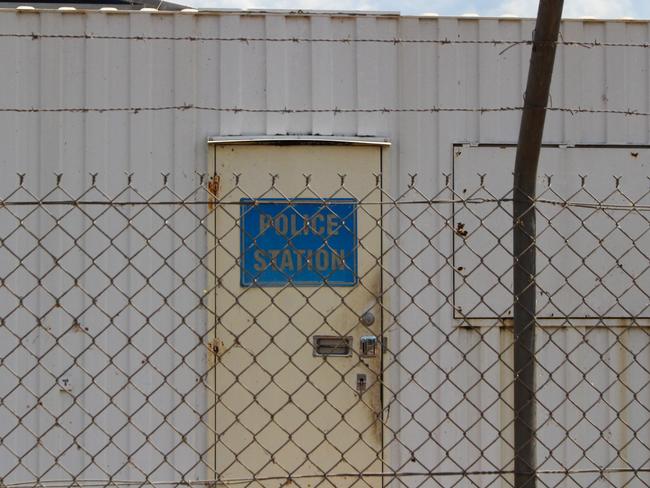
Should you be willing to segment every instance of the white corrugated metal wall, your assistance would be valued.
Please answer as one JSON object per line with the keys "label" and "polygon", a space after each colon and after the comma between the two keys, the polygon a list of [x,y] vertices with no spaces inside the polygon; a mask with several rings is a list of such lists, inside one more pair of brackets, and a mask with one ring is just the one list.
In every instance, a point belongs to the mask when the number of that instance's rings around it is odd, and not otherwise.
{"label": "white corrugated metal wall", "polygon": [[[216,107],[281,108],[476,107],[515,106],[522,105],[522,87],[527,72],[528,48],[523,46],[402,44],[382,43],[234,42],[39,39],[6,37],[0,46],[3,61],[1,107],[143,107],[191,104]],[[98,171],[107,177],[123,178],[122,171],[134,170],[146,183],[163,171],[170,171],[175,182],[181,182],[187,164],[203,171],[206,165],[206,138],[215,135],[266,134],[380,135],[389,137],[395,146],[392,166],[402,174],[415,171],[432,182],[451,166],[451,142],[499,143],[516,141],[519,115],[515,112],[452,114],[295,114],[215,113],[189,110],[152,113],[110,113],[2,114],[2,169],[30,172],[66,170],[66,181],[86,171]],[[2,33],[91,34],[110,36],[196,36],[415,39],[529,39],[534,24],[531,20],[307,15],[253,15],[83,12],[17,12],[9,9],[0,15]],[[595,108],[648,108],[647,49],[560,47],[551,105]],[[649,136],[646,118],[584,114],[555,113],[550,115],[545,142],[565,144],[646,144]],[[563,26],[563,39],[581,41],[648,42],[647,22],[566,21]]]}
{"label": "white corrugated metal wall", "polygon": [[[0,108],[125,107],[203,106],[260,109],[340,109],[454,107],[463,108],[520,106],[530,48],[521,45],[396,43],[288,42],[38,38],[8,36],[0,38]],[[98,186],[112,192],[125,186],[127,173],[132,173],[136,188],[146,194],[161,187],[161,173],[170,173],[169,183],[180,195],[193,190],[208,165],[208,136],[302,134],[387,137],[392,143],[389,167],[392,193],[405,189],[410,173],[417,173],[419,187],[436,190],[444,186],[443,173],[451,173],[453,143],[515,143],[520,113],[275,113],[223,112],[204,110],[119,111],[113,112],[0,113],[0,195],[7,195],[18,185],[13,173],[26,173],[25,185],[39,196],[52,188],[55,173],[63,173],[62,184],[68,190],[87,188],[90,173],[98,172]],[[425,18],[372,15],[201,13],[0,11],[1,34],[53,34],[115,36],[205,37],[523,40],[530,39],[534,21],[521,19]],[[457,442],[463,427],[473,426],[478,447],[481,435],[491,444],[495,434],[488,425],[474,424],[480,415],[467,401],[454,411],[455,426],[445,420],[444,409],[464,400],[460,389],[438,388],[433,398],[413,384],[399,393],[403,407],[393,409],[390,417],[404,447],[393,449],[391,464],[409,469],[411,456],[428,469],[458,468],[440,445],[452,449],[453,459],[468,467],[490,469],[489,461],[472,466],[477,447]],[[649,110],[648,48],[589,48],[559,47],[551,106]],[[559,144],[649,144],[649,129],[647,117],[557,112],[549,114],[545,142]],[[439,348],[454,324],[450,316],[436,316],[437,327],[424,328],[414,336],[421,346],[404,350],[404,368],[418,371],[419,385],[434,389],[449,379],[440,368],[421,367],[436,349],[435,362],[452,364],[466,357],[487,366],[499,358],[496,352],[471,348],[480,337],[469,329],[454,348]],[[633,21],[566,21],[562,28],[563,40],[649,43],[649,23]],[[138,464],[159,479],[207,476],[197,465],[197,453],[181,450],[166,460],[151,450],[142,452]],[[432,288],[420,310],[405,304],[400,319],[417,331],[429,320],[421,310],[436,310],[444,298]],[[488,408],[500,400],[493,389],[471,390],[472,374],[457,370],[456,384],[466,383],[472,403]],[[144,433],[128,428],[114,434],[125,452],[138,447]],[[614,363],[630,361],[624,348],[608,349],[608,336],[593,336]],[[38,459],[25,459],[34,473],[44,473],[54,457],[41,451]],[[503,442],[496,442],[486,451],[497,465],[510,456]],[[80,468],[93,462],[87,457],[66,450],[66,465]],[[637,363],[648,364],[644,333],[634,343]],[[483,338],[493,344],[509,344],[508,332],[490,331]],[[103,451],[101,465],[122,464],[124,453]],[[132,333],[140,324],[132,312],[118,323]],[[568,332],[554,343],[572,351],[576,336]],[[388,372],[396,385],[409,380],[402,367]],[[508,373],[484,368],[500,388]],[[573,425],[575,411],[564,409],[558,425]],[[418,280],[403,279],[404,293],[420,291]],[[124,274],[126,292],[139,287],[135,274]],[[173,318],[161,317],[159,328],[172,332],[177,324]],[[105,308],[119,310],[119,296],[106,295]],[[186,320],[198,329],[206,325],[198,311]],[[30,394],[23,392],[10,397],[12,411]],[[32,414],[30,422],[49,426],[48,415]],[[89,417],[69,414],[81,432]],[[60,395],[51,401],[53,411],[69,406]],[[141,266],[155,268],[155,256],[142,255]],[[117,477],[139,477],[137,468],[120,470]],[[157,380],[153,372],[141,388],[155,390]],[[156,442],[174,442],[174,432],[160,433]],[[178,384],[193,380],[192,373],[179,371]],[[101,236],[87,236],[86,246],[101,245]],[[158,412],[140,412],[153,427]],[[83,437],[90,446],[97,435],[90,428]],[[128,241],[125,246],[137,255],[141,243]],[[156,297],[144,296],[142,308],[155,305]],[[33,307],[48,309],[47,299],[39,297]],[[117,338],[110,336],[102,347],[118,347]],[[14,473],[14,479],[30,478],[29,469]],[[64,353],[51,368],[68,366]],[[64,282],[52,283],[53,292],[65,290]],[[193,401],[198,408],[206,402],[197,392]],[[16,454],[0,454],[0,473],[4,462]],[[51,249],[65,249],[66,242],[51,242]],[[196,432],[197,451],[207,441]],[[24,245],[28,237],[14,236],[16,246]],[[605,461],[611,454],[606,446],[598,451]],[[452,242],[440,241],[437,248],[450,250]],[[123,413],[106,411],[104,422]],[[492,408],[489,416],[496,423],[500,410]],[[52,477],[67,475],[60,469],[46,473]],[[441,283],[451,278],[451,270],[440,274]],[[125,357],[123,369],[140,358]],[[197,352],[196,365],[206,361],[205,354]],[[47,229],[47,222],[38,221],[33,229]],[[33,256],[35,269],[47,267]],[[102,473],[90,470],[83,475],[102,477]],[[203,286],[205,277],[196,276],[197,287]],[[420,221],[422,230],[436,223]],[[549,348],[547,361],[558,359]],[[25,360],[13,357],[15,369]],[[647,427],[639,426],[639,436],[646,435]],[[82,270],[83,261],[68,264]],[[156,402],[164,411],[165,397]],[[25,449],[33,441],[25,434]],[[133,400],[123,399],[125,411]],[[571,445],[562,447],[571,458]],[[92,370],[93,359],[82,364]],[[38,376],[31,387],[38,392]],[[174,337],[182,349],[183,337]]]}

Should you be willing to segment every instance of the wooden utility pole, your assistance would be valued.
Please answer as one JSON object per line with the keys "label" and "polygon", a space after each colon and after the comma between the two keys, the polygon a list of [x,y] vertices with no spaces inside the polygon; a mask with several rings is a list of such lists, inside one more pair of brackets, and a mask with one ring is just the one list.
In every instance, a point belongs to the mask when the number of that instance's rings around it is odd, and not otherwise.
{"label": "wooden utility pole", "polygon": [[535,246],[536,230],[535,207],[537,170],[554,63],[557,42],[564,0],[540,0],[534,36],[514,170],[513,237],[514,359],[514,401],[515,429],[514,452],[515,488],[536,488],[536,384],[535,379],[536,363],[535,354],[536,304],[536,253]]}

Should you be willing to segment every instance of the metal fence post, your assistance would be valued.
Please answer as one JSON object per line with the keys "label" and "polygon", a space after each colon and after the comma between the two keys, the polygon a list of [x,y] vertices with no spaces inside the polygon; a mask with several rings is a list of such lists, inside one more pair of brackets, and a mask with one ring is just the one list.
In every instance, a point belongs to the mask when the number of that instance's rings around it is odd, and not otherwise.
{"label": "metal fence post", "polygon": [[535,239],[536,231],[535,208],[537,170],[555,56],[556,46],[563,7],[563,0],[540,0],[533,42],[523,111],[519,136],[514,175],[513,234],[513,252],[514,346],[514,401],[515,429],[514,452],[515,488],[534,488],[536,484],[536,428],[535,369],[536,260]]}

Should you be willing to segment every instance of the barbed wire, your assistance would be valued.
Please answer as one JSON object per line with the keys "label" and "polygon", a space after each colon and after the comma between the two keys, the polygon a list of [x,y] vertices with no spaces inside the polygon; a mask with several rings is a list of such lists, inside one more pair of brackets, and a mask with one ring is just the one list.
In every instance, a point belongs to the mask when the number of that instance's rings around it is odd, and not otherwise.
{"label": "barbed wire", "polygon": [[[135,201],[113,201],[109,200],[101,201],[67,200],[57,200],[53,201],[43,200],[4,201],[0,199],[0,207],[25,206],[153,206],[194,205],[216,205],[223,206],[227,205],[244,206],[253,206],[260,202],[254,200],[242,202],[238,200],[226,201],[217,199],[211,200],[180,200],[173,200],[153,201],[149,200]],[[511,202],[511,198],[496,199],[478,198],[470,199],[446,199],[391,201],[364,201],[356,203],[359,206],[382,206],[403,205],[439,205],[500,203]],[[327,206],[334,206],[337,202],[327,202]],[[292,200],[287,198],[286,203],[290,204]],[[279,199],[280,202],[285,199]]]}
{"label": "barbed wire", "polygon": [[145,41],[178,41],[201,42],[236,42],[249,43],[260,42],[283,43],[328,43],[347,44],[368,43],[391,44],[417,44],[458,45],[475,44],[482,45],[531,45],[533,41],[519,40],[481,40],[459,39],[438,39],[390,38],[358,38],[348,37],[334,38],[328,37],[316,38],[289,36],[285,37],[245,36],[175,36],[125,35],[108,35],[87,33],[73,34],[45,34],[33,32],[34,33],[0,33],[0,38],[23,38],[35,40],[46,39],[77,40],[122,40]]}
{"label": "barbed wire", "polygon": [[[0,113],[99,113],[122,112],[137,114],[141,112],[182,111],[193,110],[226,113],[281,114],[289,114],[330,113],[334,115],[360,113],[369,114],[412,113],[491,113],[524,111],[524,106],[474,107],[445,107],[441,106],[419,107],[383,107],[361,108],[342,108],[338,107],[322,108],[262,108],[209,106],[190,104],[180,105],[146,106],[96,107],[0,107]],[[579,107],[546,107],[545,110],[552,112],[568,113],[572,115],[585,114],[602,114],[646,117],[650,117],[650,112],[637,110],[632,108],[606,109],[585,108]]]}
{"label": "barbed wire", "polygon": [[[33,32],[31,33],[0,33],[0,38],[21,38],[35,40],[57,39],[62,40],[116,40],[139,41],[176,41],[199,42],[230,42],[253,43],[261,42],[280,43],[323,43],[346,44],[372,43],[383,44],[429,44],[442,46],[475,45],[501,46],[505,45],[513,47],[518,45],[529,46],[533,44],[533,40],[491,39],[451,39],[447,38],[439,39],[404,38],[397,37],[389,38],[362,38],[344,37],[338,38],[326,37],[316,38],[293,36],[276,37],[256,36],[197,36],[193,35],[181,36],[168,36],[136,34],[132,35],[114,35],[87,33],[71,34],[53,33],[49,34]],[[585,41],[558,40],[554,42],[550,40],[547,44],[553,43],[558,46],[589,48],[601,47],[624,48],[650,48],[650,42],[631,42]]]}
{"label": "barbed wire", "polygon": [[442,112],[493,112],[522,110],[524,107],[479,107],[475,108],[467,107],[439,107],[435,106],[423,108],[394,108],[386,107],[364,108],[340,108],[336,107],[326,108],[280,108],[276,109],[264,108],[230,107],[206,106],[191,104],[183,104],[181,105],[151,106],[95,107],[0,107],[0,112],[27,113],[51,113],[66,112],[89,113],[118,112],[134,112],[183,111],[190,110],[229,113],[261,113],[286,114],[327,113],[340,114],[351,113],[429,113]]}
{"label": "barbed wire", "polygon": [[[103,206],[107,207],[170,206],[198,206],[207,205],[230,206],[253,206],[257,204],[255,200],[243,202],[238,200],[200,199],[193,200],[180,198],[176,200],[139,200],[135,201],[123,200],[76,200],[72,199],[66,200],[0,200],[0,208],[7,207],[42,206]],[[503,198],[474,198],[426,199],[404,200],[398,199],[386,201],[360,201],[355,204],[361,207],[383,206],[388,207],[397,205],[401,206],[418,205],[477,205],[511,203],[513,198],[505,197]],[[539,198],[533,202],[537,204],[546,204],[555,206],[581,208],[599,210],[633,212],[650,212],[650,205],[640,204],[615,204],[603,202],[587,202],[555,199]],[[292,199],[286,198],[287,205],[291,205]],[[327,206],[332,206],[337,204],[332,202],[327,202]],[[450,187],[449,191],[453,191]]]}

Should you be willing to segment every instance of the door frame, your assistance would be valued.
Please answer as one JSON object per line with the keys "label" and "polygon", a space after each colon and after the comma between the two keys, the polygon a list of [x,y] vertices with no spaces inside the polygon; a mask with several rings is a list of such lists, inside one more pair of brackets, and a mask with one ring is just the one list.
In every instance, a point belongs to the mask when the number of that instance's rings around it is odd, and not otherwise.
{"label": "door frame", "polygon": [[[211,192],[215,189],[210,183],[216,181],[216,189],[218,193],[218,176],[215,171],[216,161],[216,146],[227,145],[283,145],[294,146],[298,145],[373,146],[379,149],[380,174],[376,176],[380,179],[382,214],[382,229],[385,224],[383,220],[383,205],[385,201],[384,193],[388,190],[391,179],[387,169],[388,151],[392,144],[388,138],[372,136],[332,136],[310,135],[254,135],[252,136],[214,136],[207,139],[208,149],[207,174],[205,188]],[[217,412],[216,391],[210,395],[210,390],[216,387],[215,364],[219,353],[217,341],[216,304],[217,285],[213,273],[208,272],[208,332],[206,340],[208,375],[207,374],[208,390],[207,408],[208,416],[208,448],[206,455],[208,463],[207,471],[212,479],[217,479],[216,418]],[[388,417],[384,402],[387,392],[384,374],[385,348],[382,344],[388,339],[384,334],[385,326],[384,301],[393,299],[383,296],[386,271],[386,266],[380,273],[382,296],[381,315],[381,336],[382,346],[380,354],[380,365],[382,386],[380,390],[380,403],[382,411],[381,457],[382,471],[384,470],[386,455],[386,447],[385,442]],[[210,237],[206,235],[209,255],[208,264],[210,270],[216,269],[216,248],[210,250]],[[390,235],[382,231],[380,242],[380,254],[382,257],[389,244]],[[216,228],[216,213],[212,204],[208,216],[208,230]],[[388,482],[382,477],[381,486],[385,486]],[[209,194],[209,200],[213,200],[216,195]]]}

